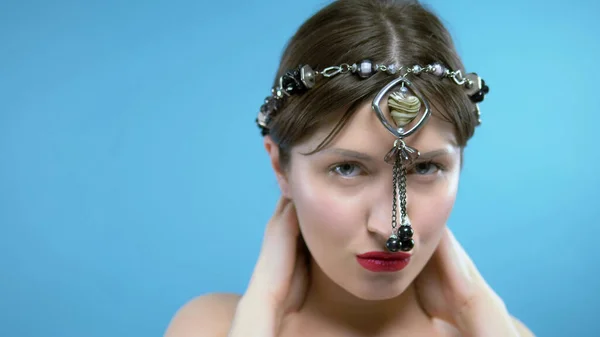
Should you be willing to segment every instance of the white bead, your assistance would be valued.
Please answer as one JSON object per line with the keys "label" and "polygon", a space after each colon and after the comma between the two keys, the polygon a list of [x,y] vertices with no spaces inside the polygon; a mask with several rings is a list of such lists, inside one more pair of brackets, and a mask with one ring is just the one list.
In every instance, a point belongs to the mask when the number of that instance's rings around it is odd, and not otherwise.
{"label": "white bead", "polygon": [[371,61],[367,60],[363,60],[359,65],[359,68],[358,73],[361,78],[366,78],[371,76],[372,74],[373,68],[372,70],[372,65]]}
{"label": "white bead", "polygon": [[387,67],[387,72],[390,74],[395,74],[397,71],[397,66],[394,64],[392,64]]}
{"label": "white bead", "polygon": [[433,74],[437,76],[442,76],[444,74],[442,66],[439,64],[437,63],[433,65],[434,69]]}

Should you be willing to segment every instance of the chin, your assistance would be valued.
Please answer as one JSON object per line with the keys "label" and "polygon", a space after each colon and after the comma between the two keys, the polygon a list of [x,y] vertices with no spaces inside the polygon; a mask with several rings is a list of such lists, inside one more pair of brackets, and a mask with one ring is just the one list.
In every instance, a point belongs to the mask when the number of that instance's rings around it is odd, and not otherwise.
{"label": "chin", "polygon": [[407,280],[399,279],[394,284],[390,284],[386,286],[382,286],[372,285],[364,289],[356,296],[365,300],[371,300],[375,301],[380,300],[387,300],[395,298],[403,294],[407,290],[411,283]]}
{"label": "chin", "polygon": [[408,289],[411,284],[413,279],[410,275],[410,273],[399,272],[383,275],[378,275],[367,277],[362,276],[337,280],[337,284],[347,292],[360,299],[371,301],[380,301],[393,299],[403,294]]}

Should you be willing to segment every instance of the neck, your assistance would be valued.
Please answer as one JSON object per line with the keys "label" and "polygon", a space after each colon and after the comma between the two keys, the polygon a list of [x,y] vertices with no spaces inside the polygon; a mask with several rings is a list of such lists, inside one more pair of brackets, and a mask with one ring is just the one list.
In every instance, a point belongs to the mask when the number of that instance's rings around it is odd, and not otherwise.
{"label": "neck", "polygon": [[354,332],[358,335],[369,335],[382,334],[384,330],[397,329],[401,325],[402,329],[421,324],[426,320],[430,319],[418,304],[416,293],[412,284],[399,296],[384,300],[367,300],[356,297],[342,288],[325,275],[315,262],[311,261],[310,266],[311,284],[301,311],[323,324],[336,326],[336,328]]}

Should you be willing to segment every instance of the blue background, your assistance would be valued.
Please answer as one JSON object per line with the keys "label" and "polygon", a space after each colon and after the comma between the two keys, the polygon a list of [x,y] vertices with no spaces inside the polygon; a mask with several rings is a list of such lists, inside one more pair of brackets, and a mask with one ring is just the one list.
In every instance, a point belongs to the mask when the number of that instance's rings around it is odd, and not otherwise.
{"label": "blue background", "polygon": [[[3,1],[0,9],[0,336],[160,336],[176,310],[193,296],[215,291],[243,292],[258,254],[264,224],[270,216],[279,192],[253,119],[270,86],[283,45],[301,23],[327,1],[202,2],[198,1]],[[600,207],[600,153],[594,131],[598,130],[600,101],[597,86],[600,73],[600,5],[593,1],[427,1],[446,23],[469,70],[479,72],[492,88],[482,107],[484,123],[469,146],[459,197],[450,225],[484,275],[512,311],[539,336],[600,336],[600,268],[598,246]]]}

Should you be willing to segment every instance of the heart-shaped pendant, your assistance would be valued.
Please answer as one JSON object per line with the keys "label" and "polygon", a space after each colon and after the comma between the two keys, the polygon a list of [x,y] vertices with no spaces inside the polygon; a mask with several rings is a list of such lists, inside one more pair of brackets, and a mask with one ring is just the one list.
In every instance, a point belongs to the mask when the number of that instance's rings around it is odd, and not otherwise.
{"label": "heart-shaped pendant", "polygon": [[401,90],[393,92],[388,96],[388,106],[390,110],[390,114],[395,123],[398,128],[403,128],[412,122],[418,115],[421,109],[421,102],[416,96],[410,95],[407,91],[406,87],[402,87]]}

